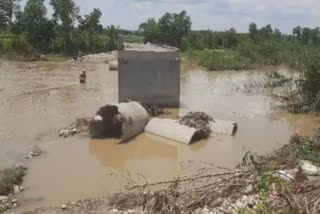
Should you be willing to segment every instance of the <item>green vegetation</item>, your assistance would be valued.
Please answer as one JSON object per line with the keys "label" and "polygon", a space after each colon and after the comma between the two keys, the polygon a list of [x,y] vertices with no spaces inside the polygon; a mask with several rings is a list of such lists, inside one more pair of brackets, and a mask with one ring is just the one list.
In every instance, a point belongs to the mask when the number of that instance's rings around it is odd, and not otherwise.
{"label": "green vegetation", "polygon": [[124,41],[133,42],[143,42],[143,37],[136,31],[123,30],[113,25],[104,28],[100,23],[100,19],[103,13],[98,9],[94,9],[90,14],[82,16],[79,13],[79,7],[75,5],[74,0],[49,0],[54,12],[50,20],[47,15],[47,9],[44,4],[44,0],[28,0],[25,7],[21,9],[19,0],[4,0],[0,2],[0,55],[12,58],[21,58],[34,59],[39,53],[50,54],[76,55],[80,49],[85,53],[95,53],[115,50],[117,46],[117,39],[120,33],[124,35]]}
{"label": "green vegetation", "polygon": [[25,168],[23,167],[14,167],[10,168],[0,171],[0,195],[7,195],[13,192],[13,187],[14,185],[18,185],[22,183],[23,178],[25,174]]}

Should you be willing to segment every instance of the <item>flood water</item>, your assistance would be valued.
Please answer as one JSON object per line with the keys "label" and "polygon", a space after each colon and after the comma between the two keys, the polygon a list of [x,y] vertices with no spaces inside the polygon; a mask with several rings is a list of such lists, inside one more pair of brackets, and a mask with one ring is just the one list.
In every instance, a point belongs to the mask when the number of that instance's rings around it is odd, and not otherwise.
{"label": "flood water", "polygon": [[[66,139],[59,139],[58,131],[80,117],[92,116],[101,105],[117,102],[117,72],[109,71],[107,65],[103,64],[63,62],[40,62],[32,63],[0,61],[0,168],[8,167],[20,160],[35,143],[45,150],[44,154],[28,163],[29,169],[23,184],[26,190],[19,195],[24,205],[18,211],[39,207],[60,205],[65,202],[97,196],[122,190],[129,179],[139,182],[144,182],[146,178],[150,182],[166,180],[178,176],[191,174],[208,163],[231,168],[239,163],[246,152],[250,150],[261,154],[269,152],[286,144],[293,133],[311,135],[319,125],[320,117],[313,115],[294,115],[287,113],[274,112],[273,102],[262,87],[266,72],[283,68],[271,68],[255,71],[242,71],[208,72],[198,67],[184,63],[181,81],[181,109],[171,109],[166,117],[177,118],[191,111],[204,111],[217,119],[237,121],[239,128],[238,133],[233,137],[219,135],[189,146],[147,134],[141,134],[129,143],[120,145],[114,140],[94,140],[81,136],[77,136]],[[83,69],[87,71],[88,83],[84,85],[78,84],[78,76]]]}

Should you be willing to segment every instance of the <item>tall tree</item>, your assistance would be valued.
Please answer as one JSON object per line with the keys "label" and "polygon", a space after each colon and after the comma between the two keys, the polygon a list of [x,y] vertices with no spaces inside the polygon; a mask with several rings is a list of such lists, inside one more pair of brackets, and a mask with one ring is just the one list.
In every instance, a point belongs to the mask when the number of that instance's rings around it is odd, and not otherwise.
{"label": "tall tree", "polygon": [[38,48],[44,50],[48,50],[49,43],[51,39],[53,32],[52,27],[52,23],[46,18],[47,10],[44,4],[44,0],[28,0],[24,10],[24,13],[22,18],[23,22],[24,30],[27,40],[32,44]]}
{"label": "tall tree", "polygon": [[100,19],[102,15],[101,11],[100,10],[95,8],[89,15],[85,15],[85,18],[83,19],[79,19],[79,28],[80,30],[90,32],[90,33],[101,32],[103,29],[102,25],[100,23]]}
{"label": "tall tree", "polygon": [[258,30],[257,25],[253,22],[254,23],[250,23],[249,26],[249,37],[253,42],[257,42],[258,38]]}
{"label": "tall tree", "polygon": [[260,32],[261,36],[268,39],[272,37],[273,31],[272,26],[270,24],[266,25],[267,26],[261,28],[259,32]]}
{"label": "tall tree", "polygon": [[54,10],[53,17],[55,22],[61,23],[62,25],[65,29],[72,28],[75,20],[77,20],[79,17],[78,12],[79,14],[79,7],[76,6],[73,0],[50,0],[50,4],[51,4]]}
{"label": "tall tree", "polygon": [[55,42],[59,48],[57,49],[61,49],[64,48],[64,52],[70,54],[74,54],[75,50],[74,41],[77,34],[78,33],[74,31],[74,24],[77,19],[79,19],[79,9],[75,4],[73,0],[50,0],[50,4],[52,5],[54,11],[53,15],[53,19],[55,24],[55,31],[58,36]]}
{"label": "tall tree", "polygon": [[0,0],[0,28],[3,28],[7,26],[12,23],[14,15],[18,12],[20,11],[20,0]]}
{"label": "tall tree", "polygon": [[227,48],[231,48],[237,46],[238,42],[237,36],[236,34],[236,30],[234,28],[230,28],[232,29],[228,30],[225,32],[224,45]]}
{"label": "tall tree", "polygon": [[167,13],[159,19],[158,23],[154,19],[150,19],[145,23],[140,24],[140,30],[146,38],[145,42],[153,42],[171,45],[177,47],[181,47],[183,38],[186,37],[191,30],[191,25],[192,25],[190,16],[187,15],[186,11],[182,11],[182,12],[178,14],[174,13]]}

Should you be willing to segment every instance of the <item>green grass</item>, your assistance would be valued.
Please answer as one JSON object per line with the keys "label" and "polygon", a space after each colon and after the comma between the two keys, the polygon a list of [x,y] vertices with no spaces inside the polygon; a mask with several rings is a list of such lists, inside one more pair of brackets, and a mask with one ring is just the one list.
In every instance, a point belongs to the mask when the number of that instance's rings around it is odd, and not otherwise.
{"label": "green grass", "polygon": [[191,50],[186,52],[185,53],[184,51],[183,56],[189,60],[194,63],[196,63],[207,68],[212,71],[231,70],[239,70],[252,69],[256,67],[256,65],[248,58],[240,56],[236,51],[228,50]]}
{"label": "green grass", "polygon": [[312,144],[310,142],[306,141],[307,142],[300,142],[298,145],[297,151],[296,154],[298,159],[305,160],[309,161],[316,165],[320,167],[320,147]]}

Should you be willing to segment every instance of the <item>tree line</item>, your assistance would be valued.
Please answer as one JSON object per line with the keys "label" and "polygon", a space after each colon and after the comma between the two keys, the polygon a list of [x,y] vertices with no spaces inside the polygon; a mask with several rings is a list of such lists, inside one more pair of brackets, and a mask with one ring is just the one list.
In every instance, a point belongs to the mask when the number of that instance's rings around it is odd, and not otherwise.
{"label": "tree line", "polygon": [[[11,36],[11,40],[5,39],[12,43],[11,46],[22,49],[28,47],[29,43],[34,48],[45,53],[58,53],[70,55],[74,54],[79,50],[89,53],[105,52],[116,49],[116,45],[119,34],[123,34],[127,36],[127,40],[131,42],[151,42],[169,45],[181,48],[183,51],[194,50],[231,49],[229,50],[242,49],[245,53],[246,49],[253,49],[263,51],[262,55],[267,55],[271,52],[291,45],[296,48],[303,46],[320,46],[320,32],[319,28],[309,28],[297,27],[293,29],[292,34],[289,35],[281,33],[279,29],[274,28],[270,25],[259,28],[255,23],[251,23],[248,28],[248,33],[237,33],[234,28],[221,32],[206,30],[196,31],[192,30],[192,24],[191,17],[184,11],[177,13],[165,13],[162,17],[157,20],[151,18],[140,25],[137,31],[124,30],[112,25],[107,27],[103,27],[100,22],[103,13],[98,9],[94,9],[91,13],[83,16],[79,14],[80,9],[73,0],[50,0],[50,4],[53,9],[53,15],[49,19],[44,0],[28,0],[24,8],[20,7],[20,0],[0,0],[0,40]],[[8,47],[0,42],[0,51]]]}
{"label": "tree line", "polygon": [[8,37],[10,34],[13,39],[8,41],[16,45],[18,36],[20,40],[24,40],[33,47],[42,52],[49,53],[60,53],[69,55],[74,54],[79,50],[83,50],[86,52],[101,52],[110,50],[114,50],[117,46],[116,42],[118,36],[121,31],[118,27],[112,25],[105,28],[100,24],[100,20],[102,13],[99,9],[95,9],[89,14],[82,16],[79,13],[80,9],[76,5],[73,0],[49,0],[54,12],[52,18],[48,18],[47,9],[43,0],[28,0],[24,8],[20,7],[20,0],[0,0],[0,36]]}

